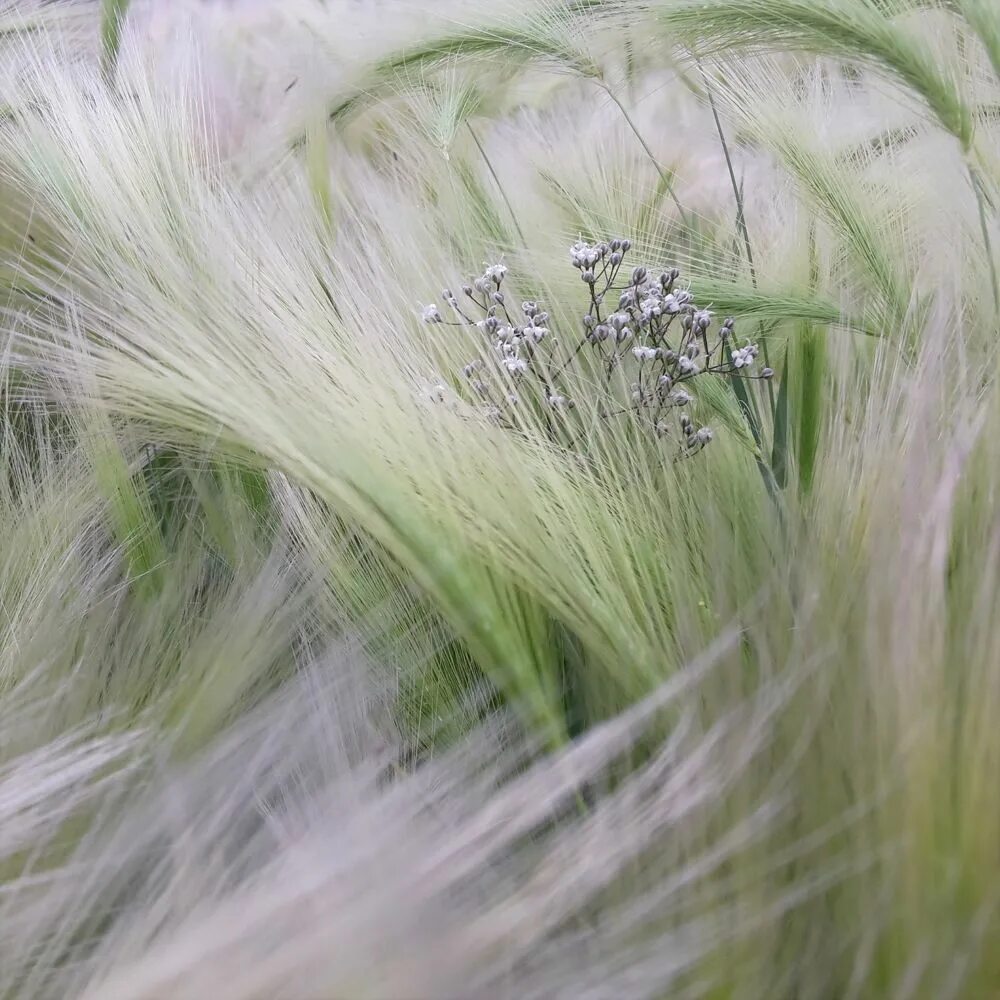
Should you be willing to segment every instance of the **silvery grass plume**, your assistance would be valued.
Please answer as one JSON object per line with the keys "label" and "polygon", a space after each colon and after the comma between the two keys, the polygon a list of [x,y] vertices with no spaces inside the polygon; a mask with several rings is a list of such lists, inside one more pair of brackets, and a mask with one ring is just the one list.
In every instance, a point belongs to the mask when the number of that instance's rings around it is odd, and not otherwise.
{"label": "silvery grass plume", "polygon": [[[525,162],[531,193],[504,188],[526,240],[516,243],[484,157],[428,155],[411,128],[361,150],[315,127],[313,148],[226,146],[200,76],[158,72],[123,49],[115,73],[31,37],[12,81],[19,114],[0,122],[6,365],[2,384],[0,770],[0,979],[10,996],[315,995],[979,997],[997,992],[998,793],[998,416],[989,285],[991,214],[987,146],[966,141],[963,106],[938,62],[958,59],[913,4],[767,0],[768,22],[757,3],[677,1],[605,8],[591,55],[627,58],[614,15],[639,10],[628,28],[713,41],[677,74],[733,167],[731,202],[680,225],[665,190],[641,180],[632,152],[606,132],[594,152],[619,187],[594,202],[576,175]],[[447,384],[470,358],[412,304],[506,250],[502,285],[545,300],[555,330],[576,328],[582,281],[561,255],[579,232],[591,248],[607,232],[630,232],[637,260],[683,266],[694,296],[780,350],[778,399],[752,439],[732,394],[703,379],[699,402],[726,431],[696,462],[664,463],[632,422],[596,421],[584,431],[584,464],[535,424],[511,435]],[[919,113],[959,151],[926,162],[943,204],[986,226],[941,225],[942,246],[918,240],[922,177],[896,137],[860,158],[773,112],[742,54],[724,76],[716,59],[747,44],[832,58],[855,48],[867,63],[843,88],[917,88]],[[346,97],[358,121],[400,95],[399,63],[372,62],[364,51],[336,86],[305,93]],[[776,97],[832,120],[841,105],[823,96],[825,65],[802,66],[784,56],[769,74]],[[771,149],[782,163],[746,175],[765,188],[740,192],[740,164],[763,162]],[[169,55],[181,68],[211,58],[181,38]],[[761,100],[760,125],[741,113],[740,92]],[[961,7],[986,40],[989,11]],[[765,490],[756,463],[772,462],[776,488]],[[579,371],[570,399],[589,391]]]}

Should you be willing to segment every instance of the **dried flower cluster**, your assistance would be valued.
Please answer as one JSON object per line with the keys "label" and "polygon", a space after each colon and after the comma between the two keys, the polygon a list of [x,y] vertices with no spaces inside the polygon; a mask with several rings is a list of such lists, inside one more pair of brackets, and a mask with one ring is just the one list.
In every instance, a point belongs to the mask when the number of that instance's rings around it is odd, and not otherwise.
{"label": "dried flower cluster", "polygon": [[690,291],[678,285],[679,271],[674,268],[654,276],[642,265],[623,272],[631,244],[626,238],[592,244],[577,242],[570,249],[570,258],[589,294],[589,304],[582,316],[578,344],[560,361],[558,344],[550,331],[550,316],[537,301],[524,301],[516,308],[508,304],[504,286],[507,269],[502,263],[489,266],[473,283],[462,287],[462,301],[448,288],[441,295],[457,319],[445,322],[436,304],[422,310],[423,321],[474,328],[480,331],[478,355],[463,366],[462,395],[483,405],[491,418],[511,428],[518,426],[515,408],[536,405],[546,412],[546,425],[556,433],[552,415],[557,413],[565,423],[578,404],[567,388],[574,365],[590,364],[601,376],[586,383],[600,388],[589,401],[598,420],[628,413],[660,438],[675,438],[681,457],[699,451],[713,439],[710,427],[696,425],[689,413],[694,399],[687,385],[704,374],[768,380],[774,374],[769,368],[753,373],[759,349],[754,343],[736,344],[733,318],[726,318],[713,333],[713,313],[694,304]]}

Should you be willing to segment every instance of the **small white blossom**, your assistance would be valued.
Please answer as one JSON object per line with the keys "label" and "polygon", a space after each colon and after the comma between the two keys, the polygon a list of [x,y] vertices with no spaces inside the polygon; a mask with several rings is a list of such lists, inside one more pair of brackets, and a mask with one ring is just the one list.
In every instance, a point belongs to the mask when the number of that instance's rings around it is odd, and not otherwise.
{"label": "small white blossom", "polygon": [[663,311],[663,304],[659,295],[650,295],[642,301],[640,307],[644,321],[649,322],[651,319],[660,317]]}
{"label": "small white blossom", "polygon": [[517,357],[509,357],[504,360],[504,364],[510,374],[516,376],[522,375],[528,370],[528,361]]}
{"label": "small white blossom", "polygon": [[581,269],[592,269],[597,263],[600,258],[597,249],[586,243],[578,240],[570,249],[570,254],[574,267]]}
{"label": "small white blossom", "polygon": [[685,406],[691,402],[693,398],[687,391],[682,388],[678,388],[671,393],[669,397],[671,405],[676,406]]}
{"label": "small white blossom", "polygon": [[646,346],[638,346],[633,348],[632,352],[636,359],[642,362],[654,360],[656,358],[657,352],[655,348]]}
{"label": "small white blossom", "polygon": [[748,345],[732,352],[731,359],[734,368],[740,369],[751,366],[757,353],[756,345]]}
{"label": "small white blossom", "polygon": [[442,318],[436,304],[430,304],[422,308],[422,320],[426,323],[442,323]]}
{"label": "small white blossom", "polygon": [[696,374],[701,370],[694,360],[685,355],[681,355],[677,360],[678,368],[684,374]]}
{"label": "small white blossom", "polygon": [[491,281],[498,285],[502,282],[507,272],[507,267],[500,263],[498,263],[487,267],[483,274],[482,279],[485,282]]}

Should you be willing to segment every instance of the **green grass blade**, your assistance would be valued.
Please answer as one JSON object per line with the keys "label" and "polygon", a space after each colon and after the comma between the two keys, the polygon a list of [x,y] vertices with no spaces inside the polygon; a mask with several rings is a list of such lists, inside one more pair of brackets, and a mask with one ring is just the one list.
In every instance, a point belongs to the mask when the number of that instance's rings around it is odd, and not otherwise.
{"label": "green grass blade", "polygon": [[133,475],[121,450],[110,437],[99,436],[88,441],[90,457],[96,481],[108,505],[108,513],[114,535],[122,549],[129,577],[136,589],[147,598],[154,598],[161,587],[167,554],[154,499],[150,494],[144,475]]}
{"label": "green grass blade", "polygon": [[789,446],[789,351],[786,347],[780,385],[776,404],[771,463],[771,469],[778,488],[784,489],[787,483]]}
{"label": "green grass blade", "polygon": [[[804,326],[799,338],[800,364],[800,393],[798,401],[798,432],[797,449],[799,484],[803,496],[811,491],[821,430],[823,381],[825,354],[825,333],[811,326]],[[782,390],[787,379],[787,361],[786,357],[786,376],[783,381]]]}
{"label": "green grass blade", "polygon": [[106,79],[109,83],[113,81],[120,47],[122,30],[124,22],[131,0],[102,0],[101,21],[102,69]]}

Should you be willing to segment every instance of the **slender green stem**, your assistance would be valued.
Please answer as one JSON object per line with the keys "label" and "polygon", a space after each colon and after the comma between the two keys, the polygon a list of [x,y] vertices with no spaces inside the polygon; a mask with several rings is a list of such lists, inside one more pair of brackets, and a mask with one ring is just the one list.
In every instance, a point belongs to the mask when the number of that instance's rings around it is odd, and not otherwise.
{"label": "slender green stem", "polygon": [[[755,290],[758,286],[757,277],[751,242],[745,215],[745,205],[741,187],[737,180],[724,130],[707,74],[699,62],[698,64],[707,97],[722,148],[737,206],[737,228],[743,240],[752,284]],[[768,399],[772,415],[775,411],[775,402],[773,385],[768,381]],[[770,367],[769,355],[766,337],[761,337],[765,365]]]}
{"label": "slender green stem", "polygon": [[526,247],[527,243],[525,235],[521,228],[515,212],[503,186],[484,148],[470,122],[466,121],[466,126],[489,171],[510,215],[522,247]]}
{"label": "slender green stem", "polygon": [[601,86],[620,111],[628,125],[642,146],[645,152],[657,171],[664,186],[671,198],[682,220],[686,225],[690,224],[689,216],[677,197],[672,181],[657,159],[623,103],[610,87],[602,83]]}

